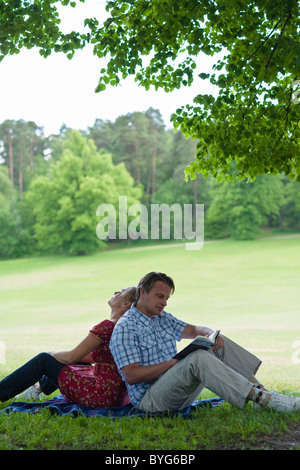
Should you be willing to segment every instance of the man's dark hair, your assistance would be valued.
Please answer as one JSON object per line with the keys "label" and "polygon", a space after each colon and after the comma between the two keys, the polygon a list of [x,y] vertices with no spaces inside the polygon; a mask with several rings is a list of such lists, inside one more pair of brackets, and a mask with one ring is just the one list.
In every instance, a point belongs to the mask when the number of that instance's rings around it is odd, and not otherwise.
{"label": "man's dark hair", "polygon": [[142,288],[147,292],[149,292],[153,286],[156,281],[160,281],[163,282],[168,285],[171,289],[171,294],[173,294],[175,290],[175,285],[173,279],[165,274],[160,272],[151,272],[147,274],[139,281],[139,283],[137,289],[137,298],[139,298],[140,294],[140,289]]}

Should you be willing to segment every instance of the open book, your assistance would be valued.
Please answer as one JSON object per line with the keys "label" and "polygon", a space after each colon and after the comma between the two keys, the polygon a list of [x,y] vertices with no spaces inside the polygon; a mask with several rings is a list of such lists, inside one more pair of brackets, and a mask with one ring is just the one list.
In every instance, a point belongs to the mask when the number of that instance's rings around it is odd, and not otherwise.
{"label": "open book", "polygon": [[216,344],[218,337],[220,333],[220,330],[216,330],[216,331],[212,333],[209,337],[202,336],[198,336],[188,345],[182,350],[173,357],[174,358],[179,360],[184,358],[185,357],[189,354],[199,349],[209,350],[207,349],[209,349]]}

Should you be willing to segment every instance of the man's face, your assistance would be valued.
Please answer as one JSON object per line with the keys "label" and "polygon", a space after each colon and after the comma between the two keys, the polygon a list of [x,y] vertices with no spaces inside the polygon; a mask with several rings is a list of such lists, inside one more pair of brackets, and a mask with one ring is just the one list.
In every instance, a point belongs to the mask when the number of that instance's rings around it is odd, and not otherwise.
{"label": "man's face", "polygon": [[137,304],[137,308],[143,313],[149,317],[152,318],[157,315],[160,315],[162,311],[166,306],[171,293],[171,289],[168,285],[161,281],[156,281],[148,293],[141,287],[140,293],[140,297]]}

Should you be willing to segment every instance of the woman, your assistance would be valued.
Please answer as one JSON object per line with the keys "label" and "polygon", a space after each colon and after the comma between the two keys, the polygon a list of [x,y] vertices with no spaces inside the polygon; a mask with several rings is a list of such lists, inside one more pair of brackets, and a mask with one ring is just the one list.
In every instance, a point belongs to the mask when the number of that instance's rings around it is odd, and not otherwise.
{"label": "woman", "polygon": [[[109,348],[109,342],[114,326],[119,319],[130,307],[132,302],[136,301],[136,287],[129,287],[119,292],[115,292],[112,298],[108,301],[111,311],[110,319],[101,322],[91,329],[87,337],[76,347],[69,351],[49,353],[41,353],[32,359],[0,382],[0,401],[5,401],[13,397],[30,387],[22,398],[33,398],[38,399],[40,393],[50,394],[58,388],[63,396],[70,402],[86,406],[99,408],[124,405],[129,402],[126,387],[119,374]],[[83,361],[90,364],[76,364]]]}

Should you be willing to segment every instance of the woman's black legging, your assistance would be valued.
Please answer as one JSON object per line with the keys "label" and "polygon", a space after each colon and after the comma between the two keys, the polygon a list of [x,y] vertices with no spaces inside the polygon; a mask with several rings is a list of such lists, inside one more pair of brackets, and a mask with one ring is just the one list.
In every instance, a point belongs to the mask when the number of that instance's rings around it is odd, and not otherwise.
{"label": "woman's black legging", "polygon": [[40,381],[41,390],[46,394],[50,394],[58,388],[58,377],[64,365],[56,360],[51,354],[43,352],[34,357],[25,364],[2,380],[0,383],[0,400],[2,402],[14,397],[36,383]]}

